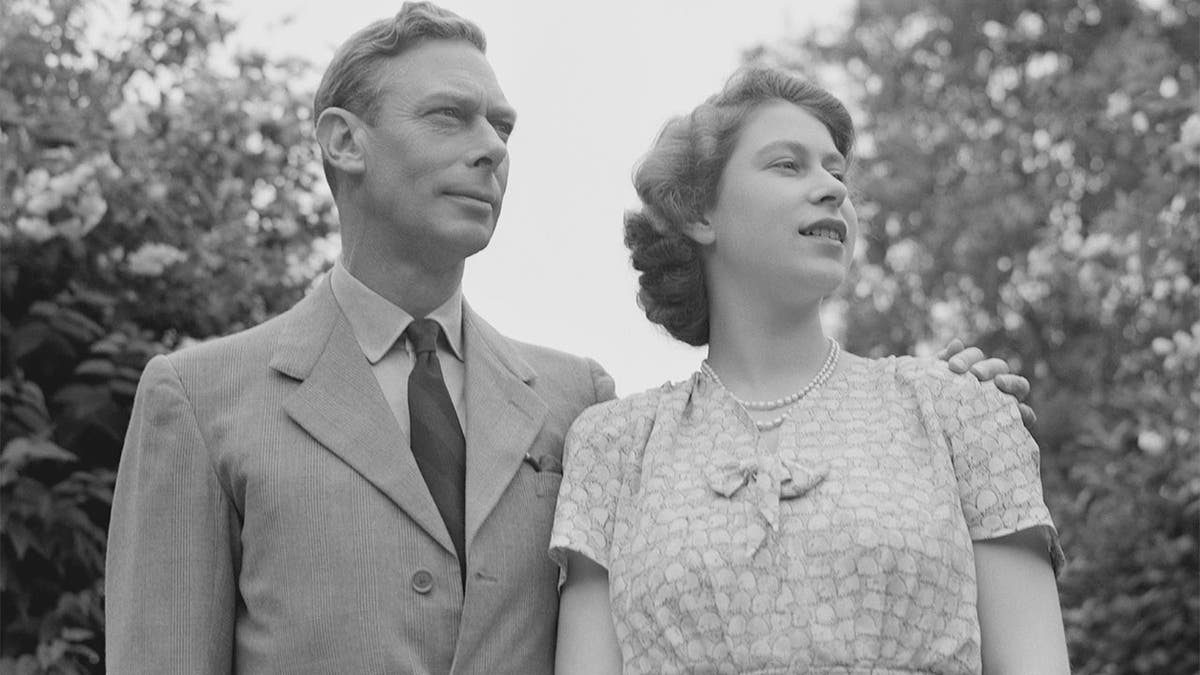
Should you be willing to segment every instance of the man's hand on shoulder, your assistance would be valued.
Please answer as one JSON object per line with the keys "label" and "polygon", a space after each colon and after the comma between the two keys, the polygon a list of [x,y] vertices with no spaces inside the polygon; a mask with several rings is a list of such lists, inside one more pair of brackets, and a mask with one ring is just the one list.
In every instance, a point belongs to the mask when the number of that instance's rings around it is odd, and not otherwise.
{"label": "man's hand on shoulder", "polygon": [[951,371],[962,374],[969,372],[982,382],[990,381],[1001,391],[1017,399],[1021,418],[1027,428],[1032,428],[1036,420],[1036,415],[1031,407],[1023,402],[1030,392],[1030,383],[1025,377],[1011,372],[1007,362],[998,358],[989,358],[977,347],[966,347],[960,339],[954,338],[937,354],[937,358],[947,361]]}

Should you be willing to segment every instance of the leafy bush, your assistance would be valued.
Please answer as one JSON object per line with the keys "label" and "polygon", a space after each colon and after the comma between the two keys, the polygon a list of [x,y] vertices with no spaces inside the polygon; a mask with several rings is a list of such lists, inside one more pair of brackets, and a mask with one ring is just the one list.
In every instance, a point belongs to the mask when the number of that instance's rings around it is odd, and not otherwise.
{"label": "leafy bush", "polygon": [[310,138],[309,101],[287,88],[308,66],[247,54],[226,62],[216,57],[232,25],[197,2],[137,0],[132,4],[125,34],[101,47],[87,36],[93,9],[84,0],[20,1],[0,4],[0,185],[0,245],[4,246],[0,281],[0,617],[0,672],[86,672],[99,670],[103,651],[102,581],[105,537],[115,472],[138,378],[149,357],[184,343],[252,325],[294,303],[324,264],[332,247],[333,213]]}

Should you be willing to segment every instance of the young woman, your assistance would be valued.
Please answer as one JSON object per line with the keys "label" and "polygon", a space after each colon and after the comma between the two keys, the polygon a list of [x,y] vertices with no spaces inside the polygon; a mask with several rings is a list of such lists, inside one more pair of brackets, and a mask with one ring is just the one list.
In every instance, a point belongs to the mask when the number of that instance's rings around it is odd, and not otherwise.
{"label": "young woman", "polygon": [[708,345],[708,358],[687,380],[587,410],[569,432],[551,551],[564,570],[557,655],[560,672],[870,673],[1065,673],[1069,669],[1053,571],[1063,556],[1041,494],[1037,446],[1022,424],[1015,401],[971,377],[951,374],[943,362],[905,357],[869,360],[846,352],[824,332],[818,308],[845,278],[860,228],[844,182],[853,140],[853,127],[844,106],[824,90],[778,70],[748,69],[691,114],[669,123],[634,177],[644,207],[626,217],[626,240],[641,276],[640,301],[650,319],[691,345]]}

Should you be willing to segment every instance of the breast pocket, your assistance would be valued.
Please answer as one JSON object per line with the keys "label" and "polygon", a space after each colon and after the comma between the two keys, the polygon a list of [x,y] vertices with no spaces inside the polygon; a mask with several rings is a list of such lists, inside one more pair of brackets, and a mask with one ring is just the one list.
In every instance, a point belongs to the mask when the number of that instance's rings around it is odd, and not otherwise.
{"label": "breast pocket", "polygon": [[535,473],[530,480],[536,495],[540,498],[555,501],[557,498],[562,480],[562,475],[549,471],[543,471]]}

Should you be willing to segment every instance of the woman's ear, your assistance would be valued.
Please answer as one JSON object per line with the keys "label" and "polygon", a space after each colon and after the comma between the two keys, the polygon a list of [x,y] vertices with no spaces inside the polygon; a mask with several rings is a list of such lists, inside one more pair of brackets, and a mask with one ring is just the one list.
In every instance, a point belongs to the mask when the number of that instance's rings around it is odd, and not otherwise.
{"label": "woman's ear", "polygon": [[686,223],[683,227],[684,234],[697,243],[701,245],[711,245],[715,240],[715,231],[706,218],[700,218],[699,220]]}
{"label": "woman's ear", "polygon": [[329,107],[321,112],[316,125],[316,136],[323,153],[323,159],[340,171],[349,174],[359,174],[365,171],[365,163],[364,150],[359,129],[362,124],[360,119],[353,113],[341,108]]}

